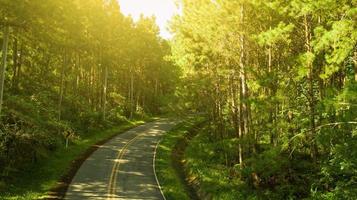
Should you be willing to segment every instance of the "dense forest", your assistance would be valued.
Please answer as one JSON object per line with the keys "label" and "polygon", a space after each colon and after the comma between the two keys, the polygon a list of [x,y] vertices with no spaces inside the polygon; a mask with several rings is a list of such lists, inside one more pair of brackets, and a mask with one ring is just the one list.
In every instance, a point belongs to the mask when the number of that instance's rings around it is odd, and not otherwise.
{"label": "dense forest", "polygon": [[184,69],[185,85],[180,89],[188,102],[199,111],[207,113],[210,124],[193,142],[191,147],[187,150],[189,166],[193,177],[198,178],[208,197],[215,199],[299,199],[307,198],[328,199],[357,199],[357,128],[357,2],[348,0],[335,1],[325,0],[293,0],[289,1],[277,0],[182,0],[183,14],[174,19],[171,26],[175,36],[172,42],[173,60]]}
{"label": "dense forest", "polygon": [[80,138],[94,130],[103,130],[129,119],[163,114],[191,113],[204,115],[207,122],[185,151],[187,172],[199,183],[205,199],[357,199],[357,1],[349,0],[178,0],[182,13],[173,18],[169,25],[174,37],[170,40],[161,39],[154,17],[142,17],[136,22],[129,16],[124,16],[116,0],[0,0],[0,34],[1,56],[0,85],[0,186],[15,177],[18,170],[45,158],[57,149],[64,146],[66,137]]}
{"label": "dense forest", "polygon": [[172,64],[164,58],[171,51],[167,42],[159,37],[159,29],[155,23],[155,19],[142,17],[139,21],[134,23],[130,17],[126,17],[121,13],[117,1],[87,0],[53,0],[49,1],[37,0],[26,1],[22,0],[0,0],[0,42],[2,46],[1,91],[3,103],[1,111],[0,140],[0,179],[8,177],[21,166],[33,163],[60,147],[64,145],[65,138],[71,133],[72,138],[82,137],[92,130],[102,129],[119,123],[124,120],[133,118],[144,117],[148,114],[159,114],[164,103],[165,105],[173,91],[178,74]]}

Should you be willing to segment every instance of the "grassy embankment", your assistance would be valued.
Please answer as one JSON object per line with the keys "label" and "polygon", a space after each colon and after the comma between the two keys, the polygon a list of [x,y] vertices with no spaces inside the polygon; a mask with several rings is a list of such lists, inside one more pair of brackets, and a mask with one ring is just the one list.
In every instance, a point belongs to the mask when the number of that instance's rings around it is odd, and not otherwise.
{"label": "grassy embankment", "polygon": [[189,188],[188,188],[183,179],[184,175],[178,171],[177,166],[179,161],[175,157],[178,155],[174,155],[178,152],[174,152],[180,142],[182,142],[193,129],[205,119],[201,118],[191,118],[184,121],[178,125],[164,136],[158,147],[157,151],[156,162],[156,167],[158,178],[166,199],[190,200]]}
{"label": "grassy embankment", "polygon": [[[209,199],[231,200],[236,199],[247,199],[241,194],[249,189],[247,188],[241,188],[245,185],[240,180],[231,176],[233,168],[227,167],[227,161],[232,159],[228,157],[229,153],[225,152],[230,148],[234,152],[234,146],[235,140],[229,140],[217,142],[210,141],[207,135],[207,126],[200,131],[190,142],[185,151],[185,156],[186,162],[185,167],[190,177],[194,177],[193,178],[200,189],[201,195]],[[243,190],[237,193],[238,188]]]}
{"label": "grassy embankment", "polygon": [[[262,144],[260,151],[252,157],[246,159],[246,166],[242,169],[234,161],[237,157],[237,146],[239,141],[234,137],[221,140],[210,140],[210,129],[209,125],[202,126],[199,130],[195,129],[200,120],[190,119],[180,124],[166,135],[165,135],[158,148],[157,152],[156,167],[159,180],[166,198],[169,200],[188,200],[192,199],[192,187],[199,191],[199,196],[203,199],[225,200],[242,199],[299,199],[308,198],[309,190],[309,185],[315,173],[312,165],[306,160],[297,158],[290,160],[285,158],[284,152],[277,148],[267,148]],[[185,146],[183,156],[179,158],[185,161],[178,165],[177,156],[177,150],[183,141],[185,141]],[[255,182],[251,175],[255,173],[259,175],[260,183]],[[193,132],[197,132],[193,138],[188,139],[188,135]],[[189,177],[190,187],[183,178]]]}

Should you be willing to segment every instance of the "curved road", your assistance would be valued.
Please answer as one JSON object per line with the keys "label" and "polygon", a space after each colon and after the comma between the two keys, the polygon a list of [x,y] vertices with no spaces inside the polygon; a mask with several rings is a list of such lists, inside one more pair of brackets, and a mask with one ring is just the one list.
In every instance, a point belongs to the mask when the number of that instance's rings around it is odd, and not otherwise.
{"label": "curved road", "polygon": [[136,200],[142,199],[149,200],[162,200],[163,198],[155,177],[153,163],[156,146],[162,134],[171,129],[176,124],[167,120],[161,120],[146,124],[130,130],[116,137],[103,145],[86,160],[80,168],[71,183],[66,194],[65,199],[70,200],[84,200],[88,199],[103,200],[127,200],[125,199]]}

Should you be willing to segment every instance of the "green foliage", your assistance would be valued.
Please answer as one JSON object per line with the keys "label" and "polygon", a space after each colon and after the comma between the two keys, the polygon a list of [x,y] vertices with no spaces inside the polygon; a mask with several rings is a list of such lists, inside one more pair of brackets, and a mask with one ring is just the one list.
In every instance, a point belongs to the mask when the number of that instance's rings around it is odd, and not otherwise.
{"label": "green foliage", "polygon": [[156,163],[156,168],[157,174],[165,196],[168,199],[176,199],[189,200],[190,198],[187,193],[184,183],[182,181],[182,177],[179,176],[175,169],[179,166],[174,166],[173,160],[174,152],[175,147],[180,140],[184,139],[187,134],[198,124],[204,120],[199,117],[197,118],[189,118],[182,122],[164,136],[159,145],[157,150]]}
{"label": "green foliage", "polygon": [[286,153],[279,148],[264,147],[260,147],[261,151],[246,159],[244,166],[234,164],[234,161],[237,156],[237,140],[231,140],[213,141],[209,139],[209,130],[207,126],[192,140],[185,153],[186,162],[186,166],[190,176],[197,181],[200,188],[200,193],[210,199],[235,199],[239,198],[248,199],[299,199],[306,198],[309,194],[309,185],[315,178],[317,180],[316,169],[307,155],[297,155],[290,160],[286,155]]}
{"label": "green foliage", "polygon": [[[222,151],[222,143],[209,141],[207,129],[203,129],[190,143],[185,152],[185,157],[186,163],[185,163],[189,176],[196,181],[201,190],[201,195],[208,195],[204,198],[217,199],[228,199],[245,198],[248,196],[242,195],[245,191],[241,193],[239,189],[242,187],[242,182],[238,179],[234,177],[235,175],[233,168],[231,168],[231,156],[226,152]],[[227,143],[223,143],[228,148]]]}
{"label": "green foliage", "polygon": [[294,25],[292,24],[287,25],[282,22],[281,23],[280,22],[276,28],[275,28],[262,33],[261,34],[257,36],[258,44],[261,46],[267,45],[269,46],[273,46],[278,43],[283,42],[289,44],[291,43],[291,40],[290,35],[294,28]]}
{"label": "green foliage", "polygon": [[[172,60],[183,70],[183,80],[177,93],[181,98],[179,104],[189,110],[204,112],[211,123],[205,134],[194,139],[187,152],[188,167],[198,179],[199,184],[207,194],[207,199],[310,199],[355,199],[356,171],[351,169],[355,166],[356,157],[353,149],[347,156],[347,149],[355,148],[356,141],[351,135],[355,134],[357,116],[356,109],[357,54],[356,1],[296,0],[289,1],[275,0],[233,1],[229,0],[209,1],[180,0],[183,14],[174,19],[171,26],[175,35],[172,42]],[[229,182],[225,178],[235,164],[237,186],[234,181]],[[225,190],[226,184],[230,184],[231,190]]]}
{"label": "green foliage", "polygon": [[[324,162],[321,167],[320,178],[319,182],[313,184],[313,199],[356,199],[357,190],[356,189],[356,177],[357,172],[356,170],[357,162],[356,158],[357,154],[356,148],[357,146],[356,129],[351,133],[340,136],[345,133],[338,131],[334,132],[341,135],[329,140],[334,142],[332,144],[330,154],[328,158]],[[321,191],[327,190],[329,191],[325,193]],[[331,188],[335,188],[332,191]]]}

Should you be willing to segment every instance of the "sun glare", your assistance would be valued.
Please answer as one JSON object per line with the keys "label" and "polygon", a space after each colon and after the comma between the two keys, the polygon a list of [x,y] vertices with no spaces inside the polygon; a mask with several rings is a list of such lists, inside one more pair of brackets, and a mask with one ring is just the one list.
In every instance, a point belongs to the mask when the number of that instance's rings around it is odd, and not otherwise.
{"label": "sun glare", "polygon": [[160,28],[161,36],[165,38],[170,38],[171,36],[170,32],[167,29],[167,25],[168,21],[172,18],[172,16],[179,12],[173,0],[118,0],[122,11],[126,15],[131,15],[134,20],[138,20],[141,14],[145,16],[150,16],[154,15],[158,24]]}

